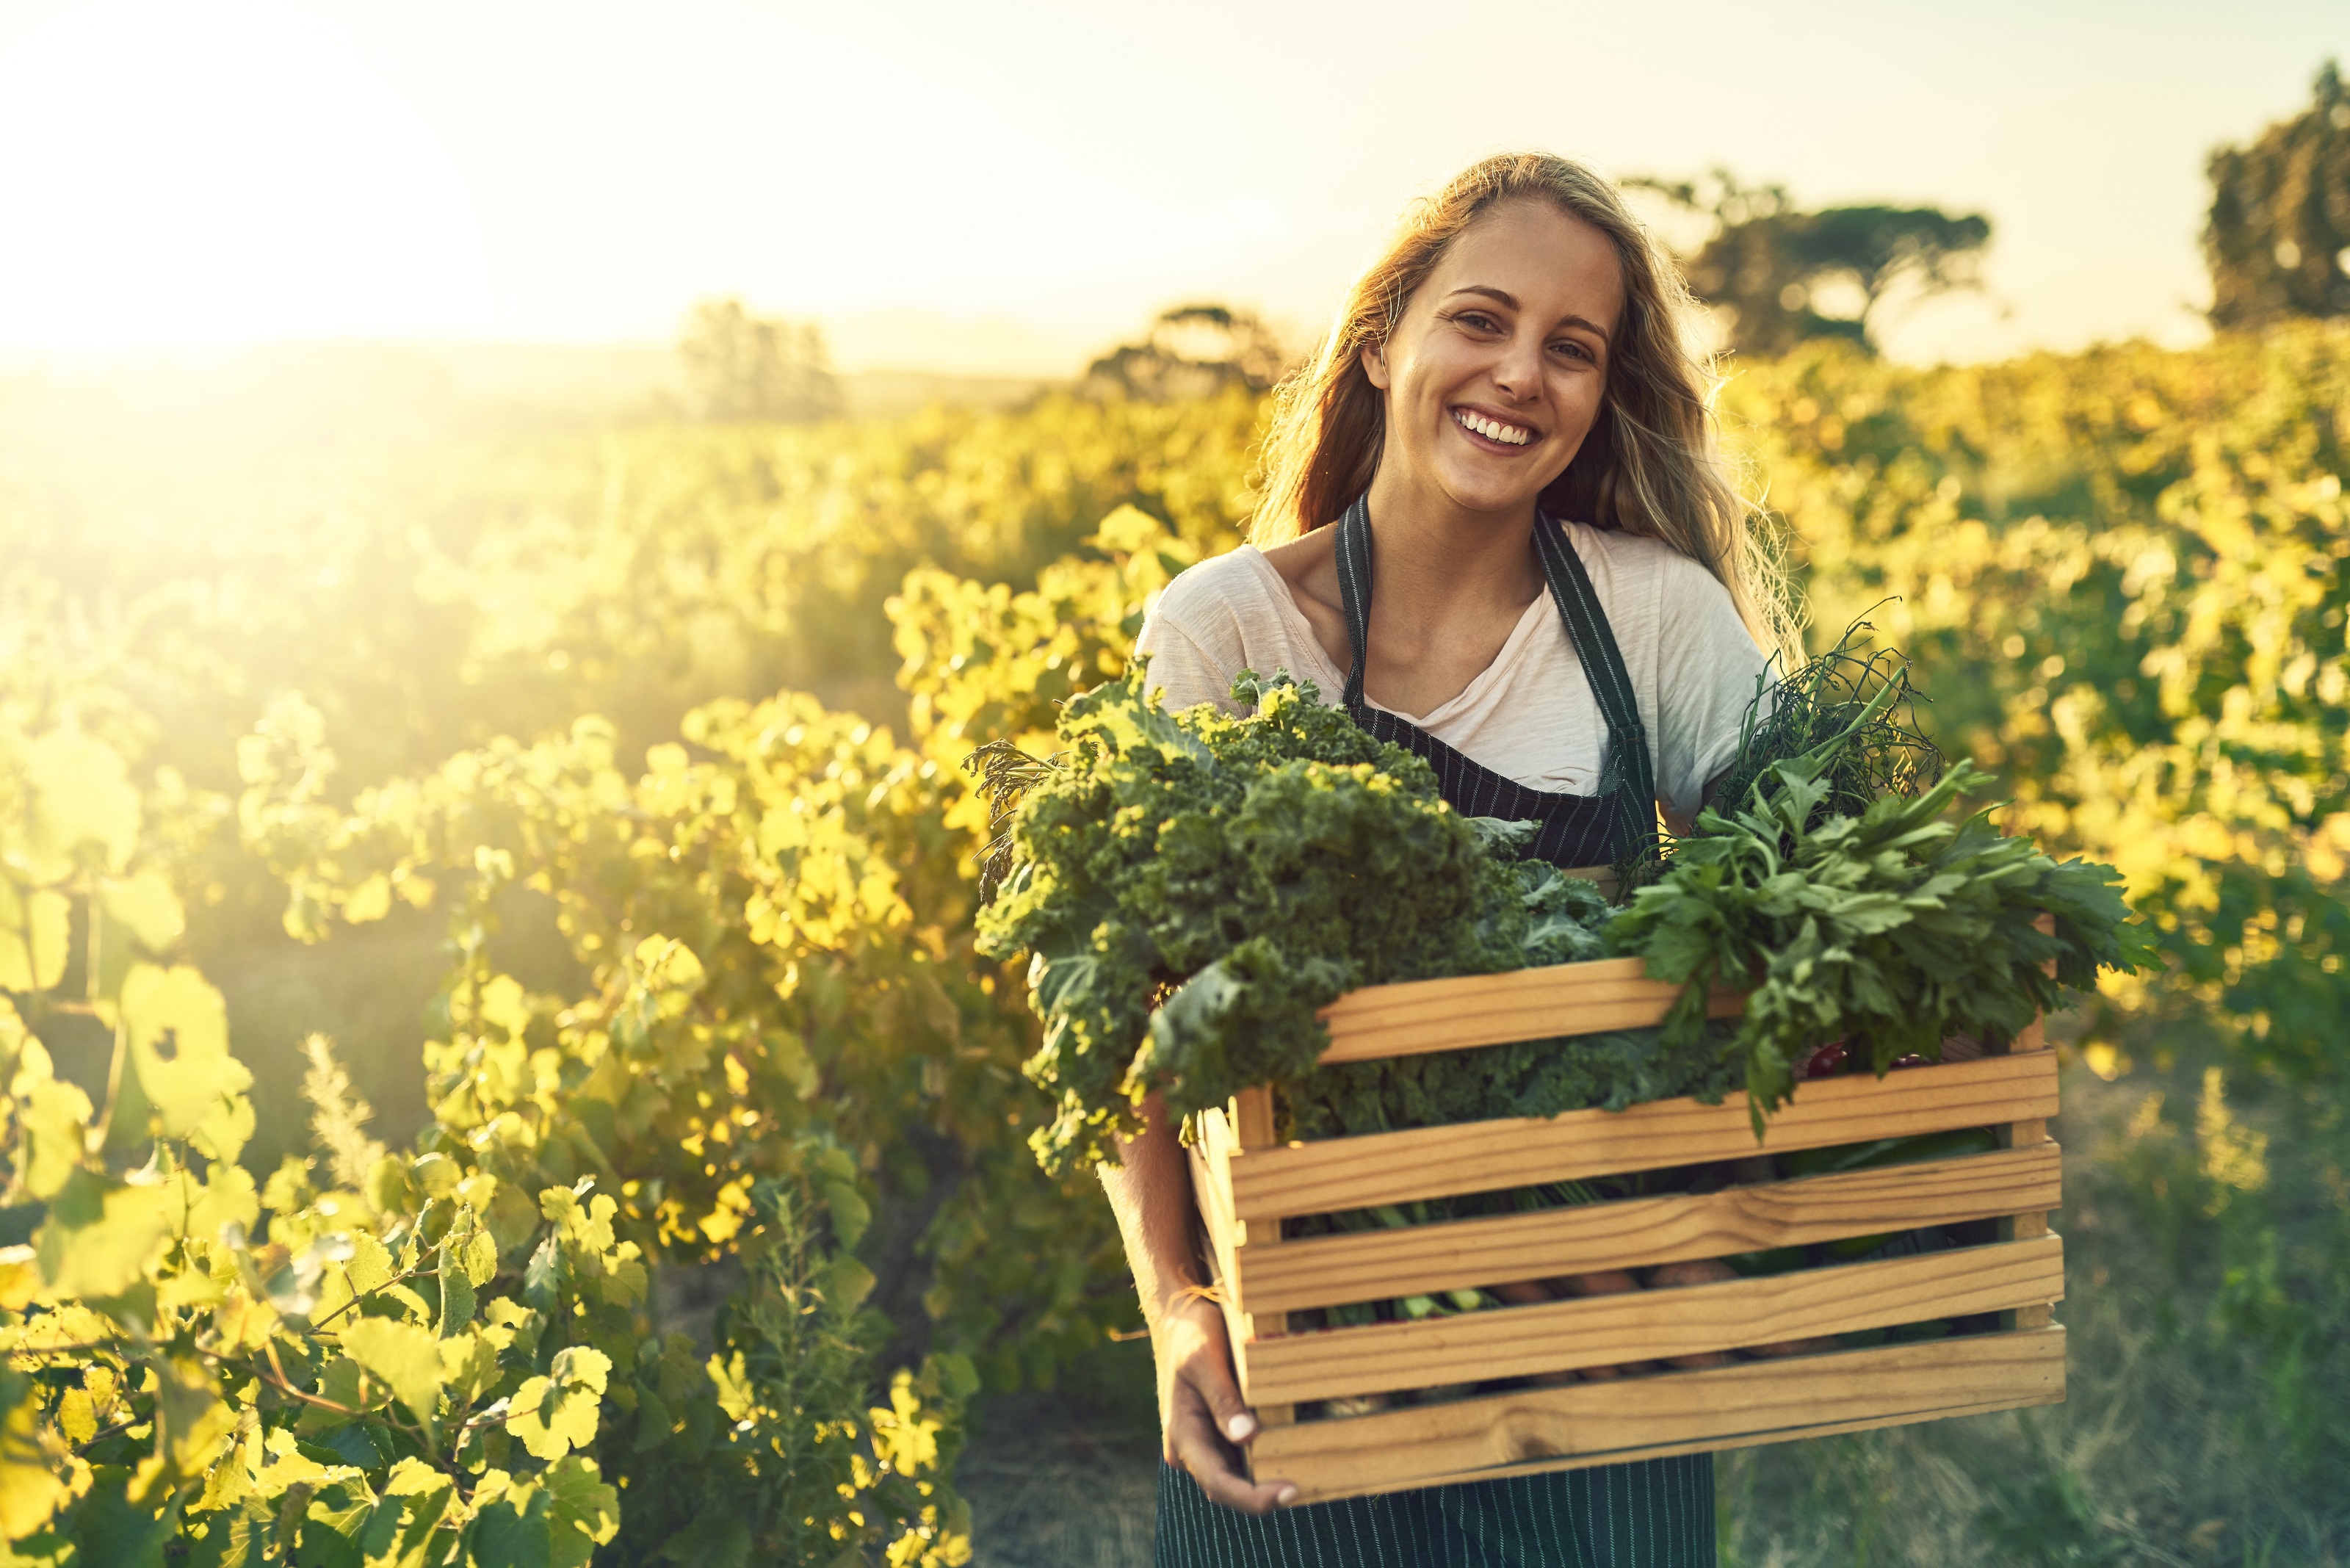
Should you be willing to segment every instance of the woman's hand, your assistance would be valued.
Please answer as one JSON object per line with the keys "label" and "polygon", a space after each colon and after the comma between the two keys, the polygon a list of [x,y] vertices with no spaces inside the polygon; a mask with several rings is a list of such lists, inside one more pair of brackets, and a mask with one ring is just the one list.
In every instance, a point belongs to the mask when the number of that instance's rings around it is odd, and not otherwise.
{"label": "woman's hand", "polygon": [[1261,1516],[1295,1499],[1297,1488],[1284,1481],[1251,1482],[1239,1460],[1239,1448],[1255,1437],[1259,1425],[1238,1391],[1223,1315],[1214,1302],[1193,1295],[1162,1313],[1154,1334],[1164,1459],[1190,1475],[1211,1501]]}

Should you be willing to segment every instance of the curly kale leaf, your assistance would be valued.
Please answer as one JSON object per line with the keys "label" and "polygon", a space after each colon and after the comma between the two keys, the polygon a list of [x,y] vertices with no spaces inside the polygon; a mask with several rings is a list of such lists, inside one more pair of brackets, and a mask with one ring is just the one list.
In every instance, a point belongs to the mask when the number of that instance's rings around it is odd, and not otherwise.
{"label": "curly kale leaf", "polygon": [[1691,1041],[1673,1041],[1655,1027],[1323,1067],[1284,1085],[1287,1137],[1321,1138],[1515,1116],[1546,1117],[1587,1107],[1618,1111],[1637,1103],[1689,1096],[1712,1105],[1739,1085],[1743,1075],[1730,1059],[1731,1025],[1713,1023]]}
{"label": "curly kale leaf", "polygon": [[1222,1103],[1240,1088],[1309,1072],[1328,1041],[1315,1012],[1350,989],[1384,981],[1521,968],[1531,951],[1579,957],[1593,941],[1575,921],[1596,905],[1596,888],[1497,856],[1517,829],[1464,819],[1444,804],[1425,762],[1367,734],[1308,686],[1245,675],[1234,689],[1255,711],[1235,719],[1208,704],[1171,714],[1150,699],[1140,669],[1069,702],[1058,728],[1066,753],[1027,786],[1009,822],[1011,876],[979,920],[983,951],[1031,953],[1031,1002],[1046,1023],[1045,1040],[1025,1071],[1056,1100],[1056,1118],[1034,1139],[1040,1158],[1054,1168],[1104,1158],[1154,1090],[1180,1115]]}

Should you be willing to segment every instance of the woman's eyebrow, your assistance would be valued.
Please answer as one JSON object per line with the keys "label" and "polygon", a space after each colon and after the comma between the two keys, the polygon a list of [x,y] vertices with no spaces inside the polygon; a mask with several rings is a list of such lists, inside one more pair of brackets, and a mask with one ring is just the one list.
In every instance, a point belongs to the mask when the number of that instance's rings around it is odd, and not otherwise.
{"label": "woman's eyebrow", "polygon": [[[1499,287],[1482,285],[1469,285],[1461,286],[1451,291],[1453,295],[1469,294],[1488,297],[1513,310],[1519,308],[1519,303],[1514,296]],[[1607,328],[1586,317],[1572,314],[1561,318],[1559,325],[1581,327],[1597,336],[1604,344],[1612,344],[1612,336]]]}

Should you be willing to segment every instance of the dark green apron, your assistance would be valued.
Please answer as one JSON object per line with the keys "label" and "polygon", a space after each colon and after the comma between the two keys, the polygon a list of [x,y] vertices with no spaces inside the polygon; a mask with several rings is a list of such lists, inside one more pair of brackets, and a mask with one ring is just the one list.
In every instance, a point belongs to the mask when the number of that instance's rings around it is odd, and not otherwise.
{"label": "dark green apron", "polygon": [[[1716,1562],[1712,1456],[1696,1455],[1447,1486],[1312,1505],[1253,1518],[1210,1502],[1187,1473],[1162,1465],[1159,1491],[1156,1560],[1160,1568],[1490,1568],[1554,1563],[1570,1568],[1709,1568]],[[1554,601],[1607,725],[1607,748],[1598,791],[1590,796],[1539,792],[1487,770],[1397,715],[1369,707],[1362,692],[1372,582],[1367,501],[1358,498],[1337,524],[1336,560],[1354,658],[1343,701],[1368,732],[1420,755],[1436,770],[1443,797],[1464,815],[1536,822],[1531,855],[1566,868],[1627,861],[1648,854],[1656,836],[1653,764],[1627,670],[1586,572],[1558,524],[1538,515],[1534,537]]]}

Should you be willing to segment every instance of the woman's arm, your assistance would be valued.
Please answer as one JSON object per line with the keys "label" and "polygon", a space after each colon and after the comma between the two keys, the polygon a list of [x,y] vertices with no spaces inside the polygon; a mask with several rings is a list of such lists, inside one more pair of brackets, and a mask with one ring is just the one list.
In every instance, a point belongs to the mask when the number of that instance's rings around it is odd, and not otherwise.
{"label": "woman's arm", "polygon": [[1121,1164],[1101,1166],[1099,1174],[1120,1227],[1153,1347],[1157,1368],[1164,1459],[1190,1474],[1211,1501],[1259,1515],[1294,1500],[1297,1488],[1279,1480],[1252,1484],[1239,1465],[1235,1446],[1251,1440],[1259,1428],[1237,1387],[1223,1315],[1218,1305],[1199,1292],[1205,1282],[1195,1243],[1194,1199],[1190,1168],[1175,1126],[1156,1095],[1144,1106],[1145,1131],[1119,1147]]}

